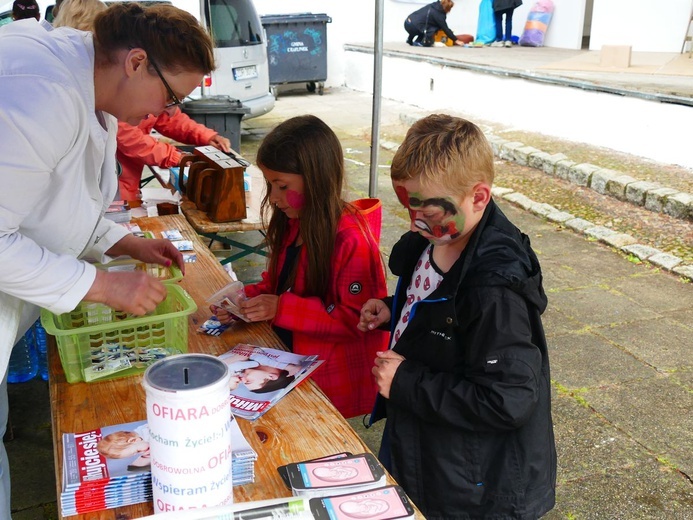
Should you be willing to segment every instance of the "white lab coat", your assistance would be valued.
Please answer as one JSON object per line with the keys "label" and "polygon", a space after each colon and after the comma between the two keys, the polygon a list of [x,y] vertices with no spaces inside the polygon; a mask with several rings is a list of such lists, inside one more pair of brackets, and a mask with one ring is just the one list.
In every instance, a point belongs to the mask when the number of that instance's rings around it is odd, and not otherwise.
{"label": "white lab coat", "polygon": [[5,372],[10,352],[15,341],[38,316],[38,305],[58,314],[70,311],[82,300],[95,279],[95,267],[77,258],[92,258],[102,262],[110,260],[104,253],[129,232],[102,217],[115,194],[117,187],[115,157],[117,122],[111,115],[95,111],[94,88],[94,52],[91,34],[64,28],[48,31],[33,20],[22,20],[0,28],[0,378]]}

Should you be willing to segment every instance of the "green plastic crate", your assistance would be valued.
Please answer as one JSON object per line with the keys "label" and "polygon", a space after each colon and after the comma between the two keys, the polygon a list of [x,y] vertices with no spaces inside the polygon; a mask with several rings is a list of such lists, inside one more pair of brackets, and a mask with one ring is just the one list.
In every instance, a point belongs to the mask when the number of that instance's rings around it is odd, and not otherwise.
{"label": "green plastic crate", "polygon": [[101,304],[83,302],[73,311],[58,316],[43,309],[41,313],[41,321],[47,332],[55,337],[66,378],[69,383],[99,381],[142,373],[153,362],[168,355],[187,352],[188,334],[188,315],[198,310],[194,300],[177,284],[165,284],[169,295],[153,312],[145,316],[134,317]]}
{"label": "green plastic crate", "polygon": [[115,260],[107,264],[94,264],[96,268],[107,271],[133,271],[138,270],[146,272],[151,276],[157,279],[163,283],[176,283],[182,280],[183,276],[182,272],[177,266],[173,264],[167,267],[154,263],[147,263],[132,259],[125,259],[121,260]]}

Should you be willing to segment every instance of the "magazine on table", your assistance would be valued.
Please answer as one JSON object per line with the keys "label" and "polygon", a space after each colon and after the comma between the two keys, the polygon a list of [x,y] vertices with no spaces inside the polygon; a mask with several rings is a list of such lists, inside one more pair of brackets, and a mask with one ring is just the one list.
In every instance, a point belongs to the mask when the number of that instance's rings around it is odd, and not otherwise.
{"label": "magazine on table", "polygon": [[218,357],[228,364],[231,375],[231,408],[234,415],[250,420],[256,419],[264,414],[283,397],[304,380],[324,362],[315,355],[302,355],[280,350],[248,344],[238,344],[229,351]]}
{"label": "magazine on table", "polygon": [[[62,490],[60,499],[63,516],[107,509],[152,500],[151,468],[149,462],[149,433],[146,420],[142,420],[98,428],[84,432],[63,434],[63,469]],[[237,420],[230,422],[232,455],[232,476],[234,486],[254,482],[254,462],[257,458],[257,454],[243,435]],[[138,437],[137,442],[143,442],[142,450],[134,455],[120,458],[116,450],[108,448],[108,436],[113,434]]]}

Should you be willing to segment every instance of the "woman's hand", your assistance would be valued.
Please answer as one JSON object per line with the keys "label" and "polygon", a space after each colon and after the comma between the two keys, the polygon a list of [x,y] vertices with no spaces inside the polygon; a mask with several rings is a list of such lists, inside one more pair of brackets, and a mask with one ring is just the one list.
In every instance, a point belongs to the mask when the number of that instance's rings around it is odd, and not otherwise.
{"label": "woman's hand", "polygon": [[166,239],[148,239],[136,237],[133,235],[127,235],[111,247],[106,253],[110,256],[115,256],[126,255],[143,262],[160,264],[167,267],[174,263],[178,266],[183,274],[185,273],[185,263],[182,255],[170,241]]}
{"label": "woman's hand", "polygon": [[375,365],[372,369],[372,373],[375,377],[375,380],[378,388],[378,392],[384,397],[389,399],[392,381],[397,370],[405,358],[391,350],[376,353]]}
{"label": "woman's hand", "polygon": [[166,298],[167,294],[166,288],[161,282],[142,271],[126,272],[108,272],[97,269],[95,281],[85,296],[84,301],[102,303],[115,309],[139,316],[154,310],[158,304]]}
{"label": "woman's hand", "polygon": [[378,299],[370,299],[362,307],[360,316],[360,320],[357,326],[359,330],[366,332],[372,330],[389,321],[391,314],[389,309],[383,301]]}
{"label": "woman's hand", "polygon": [[262,294],[255,297],[239,302],[239,307],[245,317],[249,319],[251,322],[266,321],[271,320],[276,316],[278,305],[279,296],[271,294]]}

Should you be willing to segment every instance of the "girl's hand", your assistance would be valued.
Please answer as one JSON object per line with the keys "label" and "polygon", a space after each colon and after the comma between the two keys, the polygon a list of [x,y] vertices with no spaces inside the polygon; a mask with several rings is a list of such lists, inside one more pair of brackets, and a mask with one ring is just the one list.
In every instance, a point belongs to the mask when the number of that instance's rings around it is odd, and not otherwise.
{"label": "girl's hand", "polygon": [[276,316],[278,305],[279,296],[271,294],[262,294],[255,297],[239,302],[239,307],[245,317],[249,319],[252,322],[273,320],[272,319]]}
{"label": "girl's hand", "polygon": [[239,318],[233,314],[222,308],[215,305],[210,305],[210,310],[217,318],[220,323],[225,324],[230,324],[234,322],[239,320]]}

